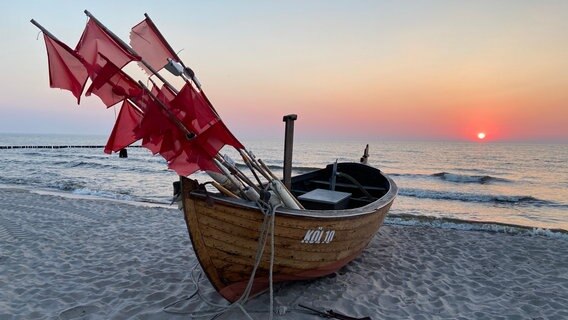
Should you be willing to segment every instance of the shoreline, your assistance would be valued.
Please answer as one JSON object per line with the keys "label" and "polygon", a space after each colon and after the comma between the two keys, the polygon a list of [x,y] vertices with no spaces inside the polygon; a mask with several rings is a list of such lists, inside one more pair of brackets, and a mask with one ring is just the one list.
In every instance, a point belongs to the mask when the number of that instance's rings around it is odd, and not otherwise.
{"label": "shoreline", "polygon": [[[21,190],[0,188],[0,283],[0,319],[58,318],[63,319],[118,319],[132,317],[147,319],[184,319],[188,314],[178,315],[164,312],[164,308],[195,291],[189,279],[190,268],[196,261],[181,212],[159,207],[139,206],[100,199],[73,199]],[[298,309],[297,304],[302,303],[321,310],[332,309],[343,314],[358,317],[369,316],[374,319],[425,318],[468,318],[493,319],[499,316],[514,318],[568,318],[568,239],[543,236],[456,230],[423,226],[387,225],[382,227],[361,256],[333,275],[308,282],[294,282],[276,286],[275,296],[276,308],[283,313],[274,319],[320,319]],[[245,306],[256,320],[267,318],[268,295],[264,294],[252,300]],[[181,302],[169,308],[170,312],[206,311],[208,307],[190,300]],[[205,278],[201,284],[207,296],[222,302]],[[240,319],[244,316],[237,310],[233,310],[219,319]]]}
{"label": "shoreline", "polygon": [[[408,214],[394,214],[389,212],[384,224],[394,225],[411,226],[429,226],[435,228],[453,229],[457,230],[470,231],[492,232],[501,233],[536,235],[565,238],[568,239],[568,230],[557,228],[550,228],[509,223],[494,221],[488,221],[468,220],[456,218]],[[0,184],[0,190],[5,189],[10,189],[27,191],[33,193],[65,198],[116,202],[134,206],[153,207],[158,207],[168,209],[177,210],[176,205],[151,201],[131,200],[125,200],[86,194],[80,194],[54,189],[42,188],[34,189],[28,186],[4,184]]]}

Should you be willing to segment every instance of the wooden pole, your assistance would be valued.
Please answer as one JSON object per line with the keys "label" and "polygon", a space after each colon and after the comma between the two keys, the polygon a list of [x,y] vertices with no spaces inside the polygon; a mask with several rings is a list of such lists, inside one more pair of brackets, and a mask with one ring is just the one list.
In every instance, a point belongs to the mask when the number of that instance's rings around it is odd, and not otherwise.
{"label": "wooden pole", "polygon": [[289,191],[291,188],[291,179],[292,161],[293,149],[294,127],[294,122],[297,118],[297,114],[291,114],[283,117],[283,121],[285,122],[285,133],[284,152],[283,175],[283,180],[284,184]]}
{"label": "wooden pole", "polygon": [[184,68],[184,72],[182,72],[182,75],[184,75],[186,70],[188,70],[188,74],[193,82],[195,83],[197,87],[201,90],[201,86],[194,73],[192,69],[186,66],[174,50],[170,45],[154,23],[153,21],[147,13],[144,14],[144,15],[150,25],[154,30],[162,42],[167,48],[170,52],[178,61],[182,66]]}
{"label": "wooden pole", "polygon": [[42,26],[36,21],[33,19],[31,19],[30,22],[40,29],[43,33],[47,34],[49,37],[54,39],[58,41],[60,41],[59,39],[52,34]]}

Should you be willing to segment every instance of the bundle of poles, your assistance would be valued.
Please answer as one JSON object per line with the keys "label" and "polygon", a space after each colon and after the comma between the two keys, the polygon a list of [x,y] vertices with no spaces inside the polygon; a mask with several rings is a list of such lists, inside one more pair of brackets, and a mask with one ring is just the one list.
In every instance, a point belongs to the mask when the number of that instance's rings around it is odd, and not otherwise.
{"label": "bundle of poles", "polygon": [[[253,201],[261,201],[269,202],[273,205],[279,204],[292,209],[304,209],[299,202],[262,160],[257,158],[235,139],[232,145],[238,152],[244,163],[251,172],[256,184],[242,171],[238,167],[230,157],[221,155],[217,152],[210,160],[218,170],[209,170],[200,167],[199,169],[207,172],[214,179],[210,183],[222,193],[229,197],[242,198]],[[145,14],[145,19],[153,29],[161,42],[175,56],[176,60],[170,59],[163,66],[176,76],[180,76],[187,85],[196,87],[212,112],[216,117],[215,121],[221,122],[219,115],[203,91],[200,83],[192,70],[185,65],[158,30],[149,16]],[[153,87],[158,88],[150,77],[154,76],[160,80],[175,97],[180,92],[169,82],[149,63],[145,60],[129,45],[111,31],[88,11],[84,10],[86,15],[115,42],[132,56],[139,57],[139,61],[150,73],[148,80],[152,83]],[[194,132],[181,121],[165,102],[160,99],[156,94],[140,80],[136,84],[146,97],[159,107],[162,113],[183,135],[188,142],[196,139],[200,132]],[[125,96],[124,101],[128,100],[140,116],[144,115],[147,109],[140,106],[138,100]],[[31,23],[38,27],[45,35],[57,41],[59,45],[65,45],[32,18]],[[50,86],[70,90],[77,96],[77,92],[67,84],[61,85],[54,84],[51,80],[52,73],[50,69]],[[82,62],[86,61],[74,51],[67,47],[65,49]],[[84,85],[79,92],[78,100],[83,89]],[[106,60],[110,63],[109,59],[99,53]],[[122,65],[117,68],[122,72]],[[232,138],[232,133],[228,133]]]}

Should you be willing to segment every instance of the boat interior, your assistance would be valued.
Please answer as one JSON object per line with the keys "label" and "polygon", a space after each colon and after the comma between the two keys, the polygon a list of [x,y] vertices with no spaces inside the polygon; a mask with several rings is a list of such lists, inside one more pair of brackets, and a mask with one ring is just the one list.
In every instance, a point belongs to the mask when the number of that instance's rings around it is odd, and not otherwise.
{"label": "boat interior", "polygon": [[390,187],[390,183],[381,173],[378,169],[358,163],[339,163],[328,165],[326,168],[297,176],[292,177],[292,186],[291,191],[298,199],[306,209],[323,210],[336,210],[349,209],[361,207],[377,200],[385,195],[388,191]]}
{"label": "boat interior", "polygon": [[[293,194],[306,209],[317,210],[341,210],[358,208],[369,204],[384,196],[390,190],[390,184],[387,178],[381,174],[380,170],[373,167],[358,163],[335,163],[329,165],[322,169],[292,177],[291,182],[291,191]],[[203,184],[197,189],[191,193],[201,197],[205,197],[211,192],[211,188],[208,192]],[[239,202],[244,204],[251,202],[243,199],[236,199],[232,198],[231,201]],[[227,197],[220,193],[215,193],[217,197]]]}

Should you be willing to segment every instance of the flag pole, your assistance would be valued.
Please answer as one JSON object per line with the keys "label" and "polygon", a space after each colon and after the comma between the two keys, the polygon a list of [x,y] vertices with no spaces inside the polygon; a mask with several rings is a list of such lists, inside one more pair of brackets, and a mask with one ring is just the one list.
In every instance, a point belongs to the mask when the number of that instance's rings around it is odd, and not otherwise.
{"label": "flag pole", "polygon": [[[119,37],[110,30],[88,11],[88,10],[84,10],[84,13],[90,18],[94,20],[96,24],[100,27],[106,32],[117,42],[131,54],[135,55],[140,57],[135,50],[126,43]],[[178,90],[165,79],[143,59],[139,61],[146,67],[155,75],[159,78],[158,79],[168,86],[169,88],[177,94]]]}
{"label": "flag pole", "polygon": [[184,69],[184,71],[189,70],[188,73],[191,79],[201,91],[201,86],[195,75],[195,74],[192,69],[186,66],[162,34],[154,23],[153,21],[147,13],[144,14],[144,15],[148,22],[151,27],[158,36],[162,42],[167,48],[174,57],[177,58],[178,62],[181,64]]}
{"label": "flag pole", "polygon": [[36,21],[33,19],[31,19],[30,22],[36,26],[38,28],[45,34],[49,36],[51,38],[61,42],[59,39],[52,34],[46,29]]}

